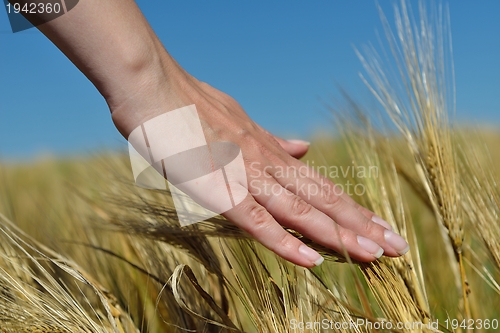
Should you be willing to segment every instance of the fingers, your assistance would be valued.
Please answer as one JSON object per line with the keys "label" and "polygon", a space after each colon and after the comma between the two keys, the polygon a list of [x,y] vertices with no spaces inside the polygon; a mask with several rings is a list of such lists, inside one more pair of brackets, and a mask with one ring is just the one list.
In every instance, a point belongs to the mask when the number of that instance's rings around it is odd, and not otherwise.
{"label": "fingers", "polygon": [[[336,191],[341,192],[340,195],[346,202],[350,204],[357,209],[364,215],[369,219],[378,224],[389,230],[393,230],[393,227],[387,222],[370,210],[357,203],[351,196],[342,191],[329,179],[309,166],[300,161],[292,161],[301,172],[304,177],[307,177],[313,180],[317,183],[328,187],[332,191]],[[307,168],[307,172],[304,172],[304,167]]]}
{"label": "fingers", "polygon": [[262,175],[257,179],[249,179],[249,194],[243,202],[223,215],[278,255],[298,265],[309,267],[320,264],[323,259],[319,254],[305,245],[298,239],[282,228],[285,226],[294,229],[315,242],[342,254],[346,253],[355,260],[369,262],[377,259],[383,254],[394,257],[406,253],[410,247],[404,239],[392,231],[390,225],[372,212],[358,204],[331,181],[303,163],[291,157],[301,157],[308,151],[308,144],[300,141],[288,141],[275,137],[264,131],[263,139],[268,150],[263,151],[267,163],[259,164],[262,168],[257,174]]}
{"label": "fingers", "polygon": [[[405,240],[400,236],[384,227],[381,223],[376,223],[364,214],[371,215],[361,211],[354,205],[344,200],[345,194],[330,181],[325,178],[322,183],[318,183],[311,179],[303,176],[296,168],[288,168],[286,173],[273,172],[271,169],[271,174],[280,185],[303,199],[307,203],[333,220],[340,226],[351,231],[355,234],[367,239],[375,242],[382,247],[385,255],[392,256],[398,256],[407,252],[409,248]],[[373,249],[372,245],[362,240],[366,246],[365,250]],[[351,248],[347,248],[348,252]]]}
{"label": "fingers", "polygon": [[270,212],[278,222],[287,227],[294,229],[310,239],[343,255],[346,251],[350,257],[359,261],[369,262],[378,258],[383,254],[384,250],[377,244],[373,241],[335,223],[331,218],[308,203],[303,199],[284,188],[280,184],[274,180],[264,179],[259,185],[255,181],[253,185],[260,188],[253,193],[256,200]]}
{"label": "fingers", "polygon": [[232,209],[223,214],[227,218],[232,221],[239,227],[247,232],[263,245],[281,257],[295,264],[305,267],[313,267],[319,265],[323,262],[323,258],[315,251],[304,244],[298,239],[289,233],[280,225],[276,221],[267,209],[256,202],[253,197],[249,194],[244,201]]}

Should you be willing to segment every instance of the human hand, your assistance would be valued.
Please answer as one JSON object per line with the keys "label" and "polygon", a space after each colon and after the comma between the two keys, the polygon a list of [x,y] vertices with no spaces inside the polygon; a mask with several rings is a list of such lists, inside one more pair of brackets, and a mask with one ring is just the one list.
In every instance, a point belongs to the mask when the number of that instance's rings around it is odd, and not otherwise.
{"label": "human hand", "polygon": [[166,112],[190,105],[196,106],[207,142],[232,142],[241,149],[248,183],[248,194],[243,201],[222,215],[280,256],[298,265],[309,267],[320,264],[323,258],[285,230],[283,226],[296,230],[310,239],[341,254],[345,251],[354,259],[361,261],[372,261],[384,254],[388,256],[399,256],[409,250],[405,240],[393,232],[388,224],[372,212],[359,205],[330,181],[297,159],[306,153],[308,147],[302,143],[283,140],[272,135],[253,122],[233,98],[190,76],[170,57],[133,0],[81,1],[71,12],[38,27],[92,82],[106,100],[111,111],[113,120],[118,130],[127,138],[132,131],[146,121]]}
{"label": "human hand", "polygon": [[168,66],[169,70],[160,71],[168,74],[168,79],[156,75],[156,80],[150,80],[131,97],[116,105],[110,104],[114,122],[126,139],[133,129],[150,119],[169,111],[192,104],[196,106],[207,142],[231,142],[240,147],[243,156],[248,184],[239,184],[249,190],[243,201],[222,215],[281,257],[301,266],[311,267],[321,264],[323,257],[282,228],[286,227],[297,231],[312,240],[341,254],[345,251],[354,259],[361,261],[372,261],[384,254],[388,256],[399,256],[409,250],[405,240],[393,232],[390,225],[372,212],[358,204],[331,181],[297,159],[307,152],[308,144],[300,141],[287,141],[274,136],[253,122],[234,99],[205,83],[199,81],[189,75],[178,66]]}

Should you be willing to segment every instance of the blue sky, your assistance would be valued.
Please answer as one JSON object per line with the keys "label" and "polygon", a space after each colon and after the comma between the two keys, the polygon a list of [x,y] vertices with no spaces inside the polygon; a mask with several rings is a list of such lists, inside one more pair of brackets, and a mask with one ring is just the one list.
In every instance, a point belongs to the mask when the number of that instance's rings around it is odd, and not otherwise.
{"label": "blue sky", "polygon": [[[382,30],[375,2],[338,0],[324,1],[191,1],[137,0],[139,6],[167,49],[186,70],[196,77],[233,96],[258,124],[281,136],[306,139],[321,129],[333,132],[328,115],[320,102],[336,95],[337,85],[346,88],[356,99],[367,100],[370,96],[357,75],[362,69],[352,47],[378,42],[376,32]],[[0,13],[0,159],[28,158],[49,152],[55,154],[77,154],[103,147],[123,147],[123,140],[114,128],[105,102],[93,86],[36,28],[12,35],[4,9]],[[450,1],[457,93],[457,114],[460,121],[500,125],[500,19],[500,1],[470,1]],[[379,1],[386,15],[392,21],[392,1]]]}

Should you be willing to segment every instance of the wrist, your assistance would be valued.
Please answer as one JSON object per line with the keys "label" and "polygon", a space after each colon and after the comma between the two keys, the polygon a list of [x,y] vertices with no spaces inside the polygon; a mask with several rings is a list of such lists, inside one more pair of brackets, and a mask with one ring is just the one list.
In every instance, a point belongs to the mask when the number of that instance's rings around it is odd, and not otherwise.
{"label": "wrist", "polygon": [[149,58],[137,59],[129,64],[126,72],[122,74],[122,81],[102,93],[109,107],[116,127],[124,137],[128,136],[133,129],[160,112],[167,112],[191,104],[195,95],[199,95],[196,88],[197,80],[185,72],[165,50],[160,44],[161,49],[152,51],[153,55]]}
{"label": "wrist", "polygon": [[130,100],[134,100],[139,99],[149,90],[160,85],[165,85],[172,79],[176,72],[173,60],[164,50],[160,51],[154,42],[150,42],[145,45],[125,45],[117,52],[118,58],[113,59],[114,65],[113,69],[106,73],[100,74],[101,79],[94,83],[101,94],[105,99],[112,113],[119,109]]}

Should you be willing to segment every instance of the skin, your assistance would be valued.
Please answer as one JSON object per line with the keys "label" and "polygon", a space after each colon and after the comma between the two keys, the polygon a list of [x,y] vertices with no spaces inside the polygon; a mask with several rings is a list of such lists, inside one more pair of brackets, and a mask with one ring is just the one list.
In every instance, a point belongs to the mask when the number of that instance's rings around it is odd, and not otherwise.
{"label": "skin", "polygon": [[[105,99],[109,107],[113,121],[120,133],[127,139],[130,132],[145,121],[170,110],[193,104],[197,107],[207,141],[230,141],[241,147],[248,179],[254,181],[245,200],[234,208],[222,215],[281,257],[303,267],[313,267],[320,257],[317,253],[309,251],[309,255],[304,255],[304,244],[284,230],[282,226],[294,229],[316,242],[341,253],[347,252],[351,258],[367,262],[376,260],[375,256],[360,245],[358,235],[366,238],[371,246],[377,248],[370,240],[382,248],[386,256],[400,256],[402,245],[394,247],[394,241],[388,243],[386,229],[381,224],[372,221],[374,213],[358,204],[351,198],[339,190],[332,182],[310,169],[304,174],[305,166],[299,159],[307,152],[308,144],[287,141],[274,136],[252,121],[238,103],[233,98],[188,74],[167,52],[133,0],[81,0],[75,8],[58,18],[36,27],[46,36],[78,67],[95,86]],[[300,193],[296,185],[315,186],[322,190],[315,195]],[[278,176],[278,169],[292,167],[297,171],[284,177]],[[279,195],[274,195],[264,190],[266,185],[282,188]],[[404,245],[404,240],[397,238],[398,243]],[[390,234],[393,240],[400,235]]]}

